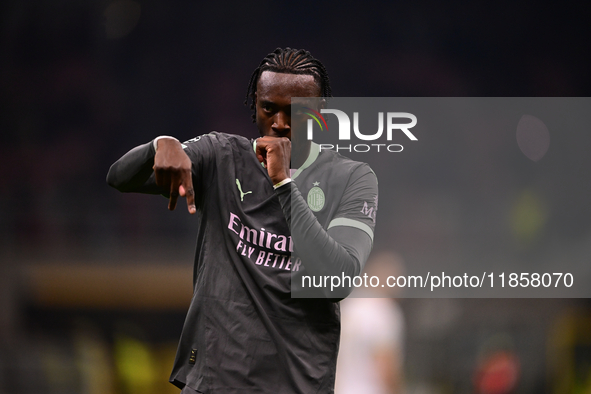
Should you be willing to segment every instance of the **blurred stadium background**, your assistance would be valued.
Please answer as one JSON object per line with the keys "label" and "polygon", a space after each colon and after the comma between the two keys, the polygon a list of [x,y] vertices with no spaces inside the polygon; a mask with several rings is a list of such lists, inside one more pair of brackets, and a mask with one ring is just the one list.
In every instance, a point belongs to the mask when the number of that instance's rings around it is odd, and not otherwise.
{"label": "blurred stadium background", "polygon": [[[428,1],[389,3],[368,0],[357,6],[338,2],[258,3],[196,3],[147,0],[25,1],[4,0],[0,6],[1,29],[0,96],[0,180],[0,394],[59,393],[121,394],[178,392],[167,380],[191,292],[194,225],[182,206],[170,214],[163,198],[121,194],[105,185],[105,176],[110,164],[130,148],[165,133],[183,139],[214,130],[258,136],[243,103],[250,74],[264,56],[278,46],[304,47],[324,62],[329,72],[335,96],[590,96],[589,8],[583,3],[496,2],[490,5]],[[591,262],[591,154],[591,133],[552,134],[548,155],[536,163],[520,155],[510,155],[502,165],[493,165],[506,150],[505,140],[467,135],[440,148],[457,151],[456,160],[444,161],[434,152],[433,161],[376,170],[380,177],[394,176],[399,193],[394,201],[381,201],[375,250],[396,250],[411,265],[414,258],[437,260],[443,256],[474,256],[501,249],[506,257],[534,263],[543,256],[556,256],[557,265],[572,258]],[[591,303],[585,299],[401,299],[405,319],[404,372],[407,393],[591,393]],[[483,147],[490,155],[475,155],[470,147]]]}

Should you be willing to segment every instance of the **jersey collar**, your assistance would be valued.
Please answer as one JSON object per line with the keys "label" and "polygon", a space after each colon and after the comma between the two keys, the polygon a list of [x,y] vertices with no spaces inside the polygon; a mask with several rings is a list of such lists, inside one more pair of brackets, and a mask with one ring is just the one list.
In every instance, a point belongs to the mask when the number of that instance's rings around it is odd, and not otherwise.
{"label": "jersey collar", "polygon": [[320,152],[320,148],[318,144],[311,142],[309,154],[306,160],[302,165],[290,178],[294,179],[304,170],[314,163],[315,160],[317,159]]}

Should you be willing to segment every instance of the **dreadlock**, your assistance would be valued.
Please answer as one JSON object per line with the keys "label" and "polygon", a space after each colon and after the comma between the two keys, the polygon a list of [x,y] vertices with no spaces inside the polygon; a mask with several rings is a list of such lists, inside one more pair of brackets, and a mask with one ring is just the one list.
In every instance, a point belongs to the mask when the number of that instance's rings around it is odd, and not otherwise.
{"label": "dreadlock", "polygon": [[332,97],[332,93],[329,78],[326,70],[323,64],[312,56],[310,52],[302,49],[298,50],[287,47],[284,49],[278,48],[273,52],[269,54],[262,60],[257,69],[255,69],[250,79],[244,104],[247,105],[249,100],[251,101],[250,107],[253,111],[252,120],[256,122],[255,96],[258,81],[263,71],[269,71],[282,73],[312,75],[315,81],[319,86],[321,90],[321,97]]}

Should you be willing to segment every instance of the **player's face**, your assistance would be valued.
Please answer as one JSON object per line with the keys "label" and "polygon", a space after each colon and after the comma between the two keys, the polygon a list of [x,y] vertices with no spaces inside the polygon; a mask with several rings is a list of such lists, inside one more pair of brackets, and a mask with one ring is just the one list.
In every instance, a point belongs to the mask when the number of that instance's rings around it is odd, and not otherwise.
{"label": "player's face", "polygon": [[[313,76],[282,73],[277,73],[269,71],[264,71],[259,78],[255,99],[256,103],[256,122],[261,136],[287,137],[292,140],[291,129],[292,131],[291,101],[292,97],[320,97],[320,89]],[[294,117],[294,122],[297,121]]]}

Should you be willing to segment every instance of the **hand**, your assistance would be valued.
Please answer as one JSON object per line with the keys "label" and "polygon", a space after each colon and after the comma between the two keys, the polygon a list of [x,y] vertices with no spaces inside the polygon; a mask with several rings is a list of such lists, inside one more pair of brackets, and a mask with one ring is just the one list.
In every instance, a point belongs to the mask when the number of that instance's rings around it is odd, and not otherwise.
{"label": "hand", "polygon": [[154,159],[154,171],[156,184],[169,190],[170,195],[168,209],[174,210],[179,196],[186,197],[189,214],[197,213],[194,198],[194,191],[192,183],[192,165],[191,161],[183,149],[179,141],[171,138],[162,138],[157,141],[158,147]]}
{"label": "hand", "polygon": [[267,136],[257,139],[256,148],[256,154],[259,161],[264,163],[267,169],[269,175],[274,185],[290,177],[291,142],[288,138],[282,137],[276,137]]}

